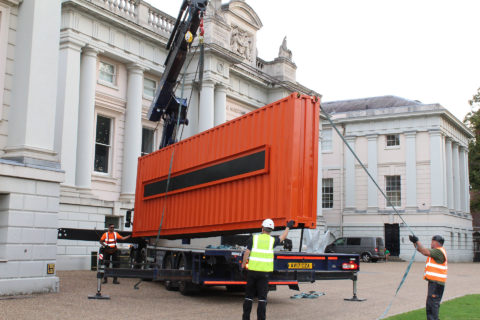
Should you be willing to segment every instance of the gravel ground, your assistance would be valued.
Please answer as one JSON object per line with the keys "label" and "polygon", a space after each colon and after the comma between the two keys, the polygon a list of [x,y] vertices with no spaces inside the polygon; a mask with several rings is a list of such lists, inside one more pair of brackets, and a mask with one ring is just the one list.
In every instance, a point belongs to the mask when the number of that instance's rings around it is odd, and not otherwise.
{"label": "gravel ground", "polygon": [[[161,283],[151,282],[142,283],[139,290],[132,289],[136,279],[121,279],[121,285],[106,284],[102,288],[102,294],[111,296],[111,300],[88,300],[87,296],[96,292],[96,273],[91,271],[59,271],[60,283],[60,293],[0,298],[0,319],[55,319],[82,320],[113,316],[117,319],[223,319],[240,319],[243,300],[243,293],[228,293],[221,287],[202,291],[194,296],[186,297],[177,292],[167,292]],[[407,266],[407,262],[390,262],[386,263],[362,263],[358,283],[358,297],[367,300],[363,302],[348,302],[343,299],[352,297],[352,282],[348,280],[319,281],[315,283],[301,285],[300,292],[319,291],[326,294],[316,299],[290,299],[296,292],[284,287],[270,293],[266,315],[270,319],[344,319],[376,319],[381,315],[393,296]],[[414,263],[411,270],[388,315],[396,314],[424,307],[426,295],[426,283],[422,278],[424,263]],[[480,292],[480,279],[478,272],[480,264],[468,263],[451,263],[449,267],[449,276],[443,300]],[[256,319],[255,304],[251,319]]]}

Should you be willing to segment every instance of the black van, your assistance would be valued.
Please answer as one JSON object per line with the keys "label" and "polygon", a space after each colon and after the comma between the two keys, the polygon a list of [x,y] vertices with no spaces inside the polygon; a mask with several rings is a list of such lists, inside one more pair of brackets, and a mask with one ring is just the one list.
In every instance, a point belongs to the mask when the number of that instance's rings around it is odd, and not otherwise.
{"label": "black van", "polygon": [[337,239],[325,248],[325,253],[355,253],[360,255],[362,261],[367,262],[371,261],[375,262],[382,259],[385,259],[385,249],[384,242],[383,238],[379,237],[344,237]]}

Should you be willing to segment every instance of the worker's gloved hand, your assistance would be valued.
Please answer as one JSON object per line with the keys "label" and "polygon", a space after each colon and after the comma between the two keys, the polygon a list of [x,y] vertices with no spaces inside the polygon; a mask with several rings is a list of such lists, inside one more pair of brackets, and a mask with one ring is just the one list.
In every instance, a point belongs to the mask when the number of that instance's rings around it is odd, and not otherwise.
{"label": "worker's gloved hand", "polygon": [[419,240],[417,236],[413,235],[409,235],[409,238],[412,243],[416,244]]}
{"label": "worker's gloved hand", "polygon": [[290,229],[293,227],[295,223],[294,220],[290,220],[289,222],[288,220],[286,227],[288,227]]}

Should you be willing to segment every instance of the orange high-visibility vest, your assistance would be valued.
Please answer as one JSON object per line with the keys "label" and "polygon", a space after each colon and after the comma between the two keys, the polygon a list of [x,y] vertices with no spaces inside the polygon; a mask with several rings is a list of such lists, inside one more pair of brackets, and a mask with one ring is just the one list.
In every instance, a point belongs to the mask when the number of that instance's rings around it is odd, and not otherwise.
{"label": "orange high-visibility vest", "polygon": [[445,258],[444,264],[440,264],[436,263],[434,259],[430,257],[427,257],[424,276],[424,279],[429,280],[441,282],[445,283],[447,278],[447,272],[448,268],[447,263],[447,255],[445,250],[442,246],[436,249],[438,249],[442,252]]}
{"label": "orange high-visibility vest", "polygon": [[113,232],[113,238],[109,238],[109,232],[106,232],[106,237],[105,242],[107,246],[111,248],[115,248],[116,247],[117,239],[117,232]]}

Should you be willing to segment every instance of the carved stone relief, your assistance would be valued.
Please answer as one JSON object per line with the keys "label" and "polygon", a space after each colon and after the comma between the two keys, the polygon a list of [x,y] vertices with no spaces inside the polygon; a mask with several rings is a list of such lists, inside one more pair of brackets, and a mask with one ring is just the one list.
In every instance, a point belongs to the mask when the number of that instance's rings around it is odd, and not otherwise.
{"label": "carved stone relief", "polygon": [[253,37],[251,36],[245,31],[241,29],[237,26],[232,26],[232,29],[230,41],[231,50],[237,54],[243,57],[249,61],[253,61],[252,49],[253,47]]}

